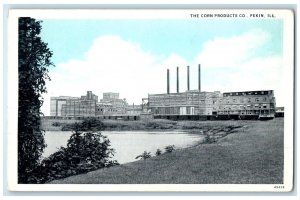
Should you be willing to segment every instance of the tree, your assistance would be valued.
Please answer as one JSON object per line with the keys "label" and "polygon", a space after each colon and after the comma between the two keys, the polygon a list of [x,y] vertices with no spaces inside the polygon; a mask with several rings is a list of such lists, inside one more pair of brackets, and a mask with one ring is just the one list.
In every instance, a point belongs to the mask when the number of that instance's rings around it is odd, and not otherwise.
{"label": "tree", "polygon": [[85,132],[75,131],[71,136],[67,144],[66,148],[62,147],[56,152],[43,160],[39,168],[33,172],[34,176],[32,182],[39,183],[43,183],[77,174],[84,173],[102,168],[118,165],[117,161],[111,159],[114,155],[114,149],[110,147],[110,140],[99,132]]}
{"label": "tree", "polygon": [[40,128],[40,119],[41,113],[40,109],[43,103],[42,93],[46,93],[45,81],[50,79],[47,67],[53,65],[50,59],[52,54],[46,43],[44,43],[39,35],[41,31],[41,21],[36,21],[35,19],[26,17],[19,18],[18,65],[19,77],[18,122],[18,183],[30,183],[31,172],[37,167],[40,161],[40,157],[45,147],[43,132]]}
{"label": "tree", "polygon": [[96,118],[92,117],[93,118],[86,118],[81,122],[80,123],[76,122],[71,124],[65,124],[62,128],[61,130],[64,131],[92,131],[96,132],[97,131],[101,131],[105,129],[105,127],[104,123],[100,120]]}

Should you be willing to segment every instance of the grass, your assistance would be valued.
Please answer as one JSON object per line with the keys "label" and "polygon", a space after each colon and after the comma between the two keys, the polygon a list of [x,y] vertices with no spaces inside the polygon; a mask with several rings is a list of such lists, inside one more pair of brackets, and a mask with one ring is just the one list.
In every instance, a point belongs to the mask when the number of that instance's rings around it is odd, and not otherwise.
{"label": "grass", "polygon": [[[71,119],[73,120],[67,119],[42,119],[41,122],[41,129],[47,131],[61,131],[61,129],[64,123],[65,124],[72,124],[76,122],[80,122],[83,120],[75,120]],[[55,126],[52,124],[57,123],[61,124],[59,126]]]}
{"label": "grass", "polygon": [[[164,184],[264,184],[278,184],[283,183],[283,126],[283,117],[268,121],[219,121],[193,122],[191,126],[201,124],[209,130],[212,135],[217,135],[225,131],[227,124],[240,125],[240,128],[225,137],[219,138],[215,143],[209,144],[201,144],[189,148],[176,150],[171,153],[165,154],[147,159],[110,168],[97,170],[89,173],[70,177],[64,179],[53,181],[54,184]],[[182,123],[184,122],[176,122],[176,125]]]}
{"label": "grass", "polygon": [[[246,123],[243,121],[233,121],[235,120],[229,121],[174,121],[163,119],[154,119],[147,121],[140,120],[134,121],[112,120],[103,120],[104,126],[105,126],[105,130],[110,131],[119,131],[142,130],[191,130],[191,131],[195,130],[195,132],[199,131],[200,129],[206,131],[213,129],[219,129],[225,126],[238,126]],[[46,119],[42,119],[42,129],[48,131],[61,131],[61,128],[66,124],[71,124],[76,122],[80,122],[82,120],[68,120]],[[61,126],[53,126],[54,123],[59,123]]]}

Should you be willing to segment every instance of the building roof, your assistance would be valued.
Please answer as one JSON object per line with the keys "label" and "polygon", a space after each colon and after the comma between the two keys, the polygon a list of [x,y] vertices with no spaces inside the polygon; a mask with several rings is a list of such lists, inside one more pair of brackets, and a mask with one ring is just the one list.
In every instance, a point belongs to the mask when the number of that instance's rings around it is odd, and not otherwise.
{"label": "building roof", "polygon": [[234,92],[229,92],[223,93],[223,95],[224,97],[229,96],[240,96],[255,95],[262,95],[273,94],[273,90],[260,90],[258,91],[250,91]]}

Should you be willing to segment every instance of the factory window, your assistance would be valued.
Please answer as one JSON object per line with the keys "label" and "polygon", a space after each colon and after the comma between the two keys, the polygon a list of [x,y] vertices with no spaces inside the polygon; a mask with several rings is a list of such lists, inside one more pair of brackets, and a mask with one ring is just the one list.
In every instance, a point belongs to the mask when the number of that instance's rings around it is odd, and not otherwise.
{"label": "factory window", "polygon": [[236,99],[233,99],[234,104],[236,101]]}
{"label": "factory window", "polygon": [[264,96],[263,101],[267,101],[267,98],[265,97]]}
{"label": "factory window", "polygon": [[243,97],[242,99],[241,97],[240,102],[243,103],[244,101]]}
{"label": "factory window", "polygon": [[259,98],[256,98],[255,101],[258,102],[259,102]]}
{"label": "factory window", "polygon": [[251,102],[251,98],[248,98],[248,102]]}

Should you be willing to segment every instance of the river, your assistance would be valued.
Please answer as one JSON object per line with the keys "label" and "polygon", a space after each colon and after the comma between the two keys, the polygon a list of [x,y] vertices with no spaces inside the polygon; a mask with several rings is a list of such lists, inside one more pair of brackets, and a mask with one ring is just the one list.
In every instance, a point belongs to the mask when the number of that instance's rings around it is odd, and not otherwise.
{"label": "river", "polygon": [[[150,152],[152,156],[155,155],[156,150],[160,149],[164,151],[164,148],[169,145],[175,145],[175,149],[188,147],[196,144],[200,142],[204,137],[200,135],[191,134],[187,132],[179,131],[138,131],[102,131],[103,135],[107,136],[111,143],[111,147],[115,149],[115,155],[113,159],[118,161],[121,164],[136,161],[135,157],[141,154],[145,151]],[[45,136],[45,141],[47,146],[42,156],[46,157],[50,155],[56,151],[60,146],[66,147],[67,142],[72,133],[73,132],[67,131],[46,131]]]}

